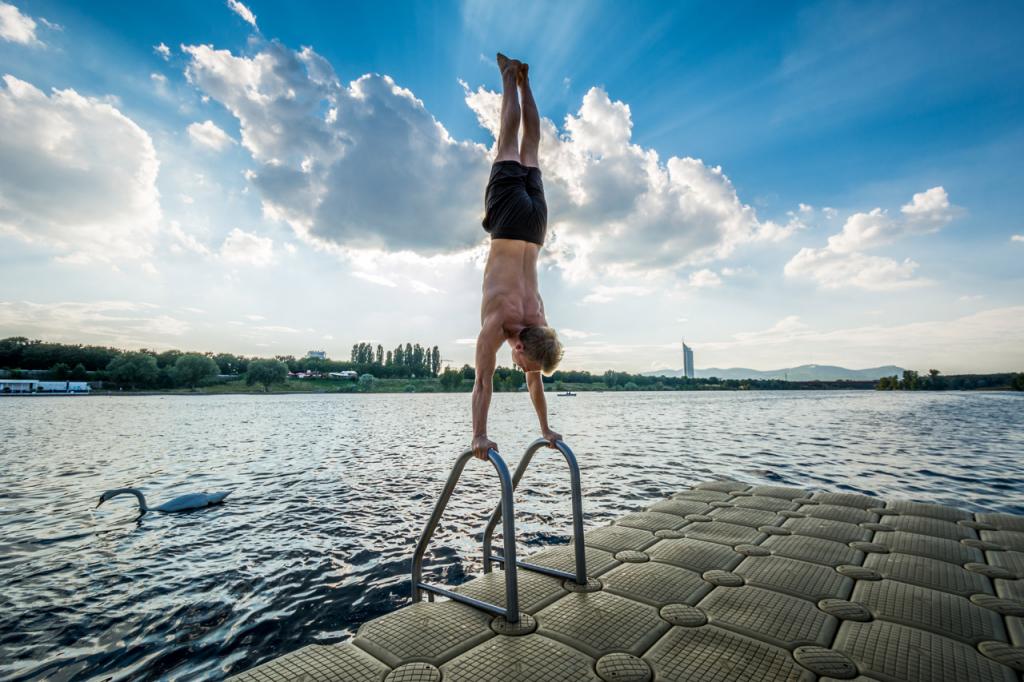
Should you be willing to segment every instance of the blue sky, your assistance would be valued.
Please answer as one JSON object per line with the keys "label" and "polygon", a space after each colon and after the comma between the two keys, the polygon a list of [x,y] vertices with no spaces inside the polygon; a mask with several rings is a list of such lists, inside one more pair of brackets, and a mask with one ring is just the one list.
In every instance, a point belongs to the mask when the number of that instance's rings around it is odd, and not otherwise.
{"label": "blue sky", "polygon": [[679,337],[695,347],[697,367],[748,366],[767,369],[811,361],[861,367],[889,363],[948,371],[998,371],[1024,368],[1024,217],[1020,196],[1024,140],[1024,62],[1015,43],[1024,27],[1021,3],[821,3],[817,4],[517,3],[514,13],[495,3],[364,5],[196,2],[71,4],[16,0],[0,5],[0,120],[14,133],[0,149],[0,333],[119,345],[299,354],[316,346],[342,357],[354,341],[437,343],[452,363],[470,362],[478,318],[480,265],[485,242],[478,221],[499,79],[492,58],[497,49],[530,62],[533,85],[546,125],[541,161],[553,214],[540,278],[550,320],[567,342],[566,368],[641,370],[680,366]]}

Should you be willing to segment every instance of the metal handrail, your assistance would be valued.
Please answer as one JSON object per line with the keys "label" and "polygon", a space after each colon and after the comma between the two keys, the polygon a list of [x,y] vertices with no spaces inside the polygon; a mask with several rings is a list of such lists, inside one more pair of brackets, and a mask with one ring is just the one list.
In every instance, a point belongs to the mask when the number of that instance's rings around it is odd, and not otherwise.
{"label": "metal handrail", "polygon": [[422,564],[427,547],[466,464],[473,455],[473,450],[466,451],[457,459],[427,524],[417,544],[412,563],[412,599],[413,603],[421,601],[423,591],[443,596],[505,617],[506,621],[511,624],[518,623],[519,617],[517,579],[515,555],[516,551],[513,500],[513,486],[507,466],[496,450],[488,449],[488,459],[496,469],[501,485],[501,499],[498,507],[503,513],[503,539],[504,555],[512,559],[505,571],[506,603],[505,608],[422,582]]}
{"label": "metal handrail", "polygon": [[[505,515],[501,505],[495,508],[484,531],[483,541],[484,573],[490,573],[492,562],[502,563],[505,571],[513,570],[518,566],[528,570],[565,579],[570,579],[579,585],[586,585],[587,579],[585,549],[583,538],[583,521],[579,467],[572,451],[563,441],[557,440],[554,445],[563,455],[570,470],[573,525],[573,539],[576,569],[575,574],[555,569],[519,561],[505,550],[502,556],[492,555],[491,549],[493,532],[498,523]],[[511,485],[513,494],[536,451],[542,447],[551,445],[546,439],[539,438],[529,446],[517,466]],[[503,525],[503,536],[508,532]],[[507,536],[503,539],[507,547]]]}

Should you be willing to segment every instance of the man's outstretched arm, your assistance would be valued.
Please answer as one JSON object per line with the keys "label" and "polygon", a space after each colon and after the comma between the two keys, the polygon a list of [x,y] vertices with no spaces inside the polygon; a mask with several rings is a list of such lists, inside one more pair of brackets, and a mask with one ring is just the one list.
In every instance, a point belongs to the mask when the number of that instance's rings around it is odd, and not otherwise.
{"label": "man's outstretched arm", "polygon": [[551,447],[554,447],[555,440],[561,440],[562,436],[550,429],[547,419],[547,409],[542,376],[539,371],[526,372],[527,384],[531,400],[538,417],[541,432],[544,439],[548,440]]}
{"label": "man's outstretched arm", "polygon": [[493,387],[493,377],[495,369],[497,352],[504,339],[504,335],[501,324],[486,319],[482,327],[476,343],[476,358],[475,379],[472,397],[472,409],[473,437],[472,446],[475,456],[481,459],[486,459],[489,448],[498,449],[496,444],[487,437],[487,419]]}

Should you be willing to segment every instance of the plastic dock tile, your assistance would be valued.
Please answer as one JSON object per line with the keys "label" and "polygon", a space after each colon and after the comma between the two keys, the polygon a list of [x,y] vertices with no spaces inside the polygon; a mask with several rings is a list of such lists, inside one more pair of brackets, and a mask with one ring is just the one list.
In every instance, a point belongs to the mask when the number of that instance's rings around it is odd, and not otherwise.
{"label": "plastic dock tile", "polygon": [[850,600],[864,604],[876,618],[930,631],[971,644],[987,640],[1006,640],[1006,634],[1000,616],[995,612],[977,605],[966,598],[922,587],[889,580],[876,581],[859,581]]}
{"label": "plastic dock tile", "polygon": [[307,680],[311,682],[326,682],[341,679],[353,682],[381,682],[389,672],[390,668],[366,653],[350,644],[340,645],[310,645],[242,673],[231,678],[240,682],[287,682],[298,679]]}
{"label": "plastic dock tile", "polygon": [[974,561],[979,561],[983,559],[981,551],[977,549],[953,540],[929,537],[917,534],[898,531],[875,533],[873,541],[886,547],[892,552],[896,552],[926,557],[960,565]]}
{"label": "plastic dock tile", "polygon": [[782,557],[748,557],[734,570],[746,579],[747,584],[775,590],[813,601],[829,598],[846,599],[852,591],[853,580],[840,574],[830,567]]}
{"label": "plastic dock tile", "polygon": [[624,516],[614,522],[617,525],[636,528],[653,532],[659,530],[677,530],[688,523],[683,517],[675,514],[660,512],[635,512]]}
{"label": "plastic dock tile", "polygon": [[593,656],[597,656],[614,651],[626,651],[632,653],[642,653],[671,626],[659,616],[657,608],[606,592],[599,592],[570,594],[538,613],[539,633],[571,645]]}
{"label": "plastic dock tile", "polygon": [[966,597],[978,593],[992,594],[991,581],[982,575],[970,572],[956,565],[930,558],[898,553],[870,554],[863,565],[878,572],[883,577]]}
{"label": "plastic dock tile", "polygon": [[695,628],[675,627],[643,656],[654,668],[658,680],[714,682],[761,682],[765,680],[793,682],[814,682],[816,676],[796,663],[788,651],[711,625]]}
{"label": "plastic dock tile", "polygon": [[806,491],[798,488],[778,486],[755,486],[749,490],[751,495],[774,497],[790,500],[801,498],[806,499],[810,493]]}
{"label": "plastic dock tile", "polygon": [[670,499],[661,501],[649,507],[646,511],[672,514],[683,517],[690,514],[701,514],[713,509],[708,503],[699,501]]}
{"label": "plastic dock tile", "polygon": [[[519,607],[521,611],[531,614],[563,595],[562,581],[557,578],[530,571],[522,570],[517,572]],[[505,573],[499,569],[457,586],[453,591],[503,607],[505,606]]]}
{"label": "plastic dock tile", "polygon": [[987,552],[988,563],[994,566],[1004,568],[1015,575],[1017,579],[1024,579],[1024,552],[1010,551],[1002,552]]}
{"label": "plastic dock tile", "polygon": [[549,682],[556,680],[570,682],[600,682],[594,671],[594,659],[569,646],[537,634],[521,637],[497,637],[459,656],[441,667],[445,682]]}
{"label": "plastic dock tile", "polygon": [[[466,605],[442,599],[413,604],[363,624],[350,644],[308,646],[239,674],[235,679],[251,682],[342,680],[357,682],[665,682],[675,680],[710,682],[828,682],[841,679],[857,682],[1012,681],[1024,674],[1024,516],[971,512],[929,503],[885,500],[857,493],[815,491],[726,480],[706,482],[584,534],[589,582],[584,586],[522,568],[517,572],[521,615],[519,625]],[[505,603],[504,571],[497,570],[450,589],[501,606]],[[572,544],[550,547],[519,559],[570,573],[576,569]]]}
{"label": "plastic dock tile", "polygon": [[692,523],[682,530],[687,538],[709,541],[732,546],[740,544],[756,544],[766,537],[756,529],[741,525],[716,521],[702,523]]}
{"label": "plastic dock tile", "polygon": [[792,535],[790,536],[771,536],[761,546],[771,551],[773,555],[814,563],[818,563],[833,567],[845,564],[860,564],[865,554],[843,543],[821,538]]}
{"label": "plastic dock tile", "polygon": [[968,512],[952,507],[929,503],[924,503],[908,501],[894,501],[887,504],[886,509],[891,510],[903,515],[920,516],[954,522],[961,520],[970,520],[973,516]]}
{"label": "plastic dock tile", "polygon": [[1024,533],[1024,517],[1002,513],[979,513],[974,516],[977,521],[993,526],[999,530]]}
{"label": "plastic dock tile", "polygon": [[988,659],[973,647],[935,634],[902,625],[877,620],[869,623],[846,622],[841,626],[833,647],[843,652],[855,661],[860,671],[867,675],[884,681],[915,680],[942,682],[1015,682],[1016,676],[1010,668]]}
{"label": "plastic dock tile", "polygon": [[897,515],[886,517],[883,522],[898,531],[904,531],[934,537],[958,540],[969,538],[977,538],[976,530],[948,521],[923,516]]}
{"label": "plastic dock tile", "polygon": [[613,553],[625,550],[643,550],[658,541],[657,537],[650,531],[625,526],[611,525],[584,532],[585,545]]}
{"label": "plastic dock tile", "polygon": [[766,525],[775,525],[784,519],[773,511],[736,507],[718,507],[707,514],[718,521],[747,526],[755,528]]}
{"label": "plastic dock tile", "polygon": [[717,588],[697,605],[706,613],[710,624],[739,632],[744,635],[764,640],[782,647],[791,649],[797,646],[810,644],[829,645],[838,627],[838,620],[817,608],[814,603],[777,592],[749,586],[734,588]]}
{"label": "plastic dock tile", "polygon": [[799,507],[798,511],[810,517],[844,522],[854,524],[873,522],[878,522],[878,515],[857,507],[827,504],[810,504]]}
{"label": "plastic dock tile", "polygon": [[624,564],[610,571],[601,578],[607,591],[661,607],[672,603],[695,604],[713,589],[712,585],[704,580],[699,573],[672,565],[658,562]]}
{"label": "plastic dock tile", "polygon": [[1000,545],[1007,549],[1024,552],[1024,532],[1006,531],[999,530],[993,531],[982,530],[980,533],[981,539],[990,542]]}
{"label": "plastic dock tile", "polygon": [[826,539],[844,543],[869,540],[872,532],[854,524],[829,519],[808,517],[788,519],[782,526],[793,533]]}
{"label": "plastic dock tile", "polygon": [[481,641],[495,635],[490,628],[491,615],[463,604],[448,602],[420,602],[365,623],[358,631],[353,643],[391,666],[396,666],[407,660],[417,660],[429,662],[436,665],[470,648]]}
{"label": "plastic dock tile", "polygon": [[857,508],[866,509],[882,506],[884,502],[878,498],[861,494],[849,493],[819,492],[811,496],[811,500],[820,504],[824,504],[857,507]]}
{"label": "plastic dock tile", "polygon": [[699,573],[715,569],[731,570],[745,558],[727,545],[689,538],[662,540],[648,549],[647,553],[652,560],[661,561],[692,570]]}
{"label": "plastic dock tile", "polygon": [[729,501],[731,505],[736,507],[758,509],[776,512],[786,510],[794,510],[798,508],[799,504],[789,499],[776,497],[754,495],[756,496],[748,496],[736,497]]}
{"label": "plastic dock tile", "polygon": [[[549,568],[570,572],[575,571],[575,560],[574,549],[572,545],[564,545],[543,550],[529,557],[528,562]],[[585,554],[587,570],[590,576],[599,575],[618,563],[612,553],[591,547],[585,547]]]}

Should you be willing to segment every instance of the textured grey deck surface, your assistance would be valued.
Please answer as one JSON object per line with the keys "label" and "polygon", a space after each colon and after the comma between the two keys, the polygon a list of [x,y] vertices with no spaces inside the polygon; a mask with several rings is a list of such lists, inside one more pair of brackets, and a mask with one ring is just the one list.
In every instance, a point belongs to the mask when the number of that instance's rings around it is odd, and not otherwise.
{"label": "textured grey deck surface", "polygon": [[[973,513],[947,506],[910,501],[887,502],[869,495],[812,491],[780,486],[754,486],[730,480],[705,482],[585,534],[589,575],[599,580],[597,591],[570,592],[559,579],[519,570],[520,606],[532,621],[522,634],[506,634],[490,615],[450,600],[410,605],[364,624],[351,642],[332,646],[310,645],[234,677],[243,681],[334,680],[377,682],[576,681],[656,682],[674,680],[771,682],[849,679],[865,682],[928,681],[1020,681],[1024,672],[1024,517],[998,513]],[[501,605],[504,601],[503,572],[496,571],[458,586],[457,591]],[[572,547],[560,546],[533,553],[528,562],[573,571]]]}

